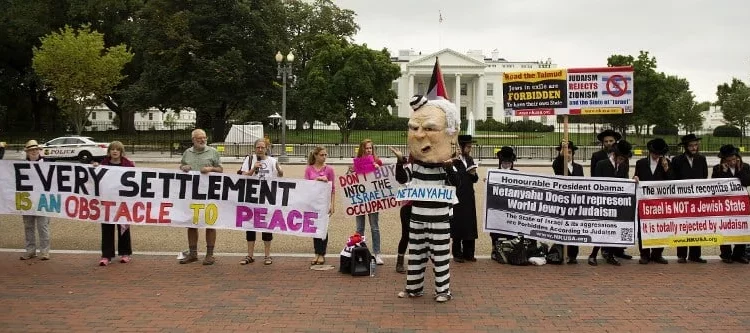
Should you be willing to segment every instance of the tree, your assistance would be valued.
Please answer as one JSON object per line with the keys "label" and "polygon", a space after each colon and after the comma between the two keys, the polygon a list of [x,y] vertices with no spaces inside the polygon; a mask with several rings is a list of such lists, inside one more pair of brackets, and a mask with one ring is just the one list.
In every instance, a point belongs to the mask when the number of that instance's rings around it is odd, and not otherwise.
{"label": "tree", "polygon": [[717,87],[718,104],[721,108],[725,121],[732,125],[739,126],[744,137],[746,127],[750,121],[750,88],[740,80],[734,79],[731,85],[725,83]]}
{"label": "tree", "polygon": [[656,72],[657,64],[656,58],[650,55],[648,51],[641,51],[636,59],[630,55],[612,55],[607,60],[608,66],[632,66],[634,70],[634,114],[612,115],[602,116],[602,121],[611,123],[613,127],[617,128],[624,132],[628,125],[635,125],[636,131],[639,135],[645,125],[646,134],[651,126],[659,123],[664,110],[664,105],[659,105],[654,102],[658,97],[658,90],[662,82],[662,77]]}
{"label": "tree", "polygon": [[339,126],[342,136],[342,142],[347,144],[355,112],[357,117],[379,117],[388,114],[388,106],[394,107],[396,95],[391,89],[391,83],[401,75],[399,66],[392,64],[388,50],[375,51],[370,49],[365,45],[351,44],[331,36],[325,36],[328,46],[317,53],[310,59],[300,80],[299,89],[303,104],[313,113],[316,119],[327,122],[334,122]]}
{"label": "tree", "polygon": [[52,94],[57,98],[63,111],[69,117],[76,132],[81,133],[91,112],[89,108],[101,104],[102,101],[125,76],[121,73],[123,66],[131,60],[133,55],[124,44],[105,48],[103,34],[92,30],[87,24],[80,29],[76,29],[66,26],[58,32],[54,32],[42,38],[40,47],[34,48],[32,65],[35,71],[52,90]]}

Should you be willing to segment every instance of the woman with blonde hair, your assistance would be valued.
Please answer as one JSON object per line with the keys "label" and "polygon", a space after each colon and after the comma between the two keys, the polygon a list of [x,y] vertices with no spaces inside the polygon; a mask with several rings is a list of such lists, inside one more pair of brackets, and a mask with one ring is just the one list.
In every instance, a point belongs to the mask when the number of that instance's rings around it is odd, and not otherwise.
{"label": "woman with blonde hair", "polygon": [[[376,263],[383,266],[383,262],[380,256],[380,243],[379,220],[379,213],[377,212],[367,214],[371,230],[372,238],[372,249],[375,256]],[[365,139],[360,143],[356,158],[365,158],[372,155],[374,167],[377,168],[383,165],[383,163],[376,155],[373,141],[370,139]],[[356,225],[356,229],[359,234],[365,236],[365,215],[359,215],[355,217]],[[349,166],[349,173],[355,172],[353,166]]]}
{"label": "woman with blonde hair", "polygon": [[[102,255],[98,266],[107,266],[115,256],[115,230],[117,230],[118,240],[118,251],[121,263],[129,263],[131,260],[132,250],[130,229],[128,224],[116,224],[101,223],[101,247]],[[100,165],[127,167],[135,167],[135,164],[124,156],[125,149],[123,143],[119,141],[114,141],[109,144],[106,157],[99,163],[93,162],[94,167]]]}
{"label": "woman with blonde hair", "polygon": [[[22,217],[24,223],[25,239],[25,254],[20,257],[21,260],[28,260],[37,257],[36,251],[37,249],[36,236],[36,232],[38,232],[40,256],[41,260],[50,260],[50,235],[49,228],[50,220],[48,216],[24,215]],[[32,162],[43,162],[44,158],[41,154],[41,148],[36,140],[29,140],[24,147],[26,160]]]}
{"label": "woman with blonde hair", "polygon": [[[333,168],[327,165],[326,162],[328,154],[325,148],[321,146],[316,146],[308,155],[308,165],[305,170],[305,179],[331,183],[331,201],[329,209],[329,217],[334,213],[335,205],[335,187],[334,183],[335,175]],[[324,239],[318,238],[314,238],[314,249],[316,257],[311,261],[311,265],[321,265],[325,263],[325,258],[328,240],[328,234]]]}

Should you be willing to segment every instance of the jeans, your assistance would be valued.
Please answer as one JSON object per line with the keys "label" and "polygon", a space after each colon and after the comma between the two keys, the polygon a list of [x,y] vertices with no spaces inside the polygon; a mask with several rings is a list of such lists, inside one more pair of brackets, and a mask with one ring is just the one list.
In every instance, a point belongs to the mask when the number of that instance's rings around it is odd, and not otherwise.
{"label": "jeans", "polygon": [[24,223],[25,237],[25,246],[26,254],[35,254],[37,249],[37,242],[36,231],[39,235],[39,249],[42,255],[50,253],[50,234],[49,227],[50,221],[49,217],[41,216],[24,215],[22,219]]}
{"label": "jeans", "polygon": [[[368,214],[372,237],[371,241],[373,254],[377,255],[380,254],[380,240],[379,223],[378,225],[379,217],[379,213],[371,213]],[[364,236],[365,222],[365,215],[355,216],[356,222],[356,229],[359,234]]]}

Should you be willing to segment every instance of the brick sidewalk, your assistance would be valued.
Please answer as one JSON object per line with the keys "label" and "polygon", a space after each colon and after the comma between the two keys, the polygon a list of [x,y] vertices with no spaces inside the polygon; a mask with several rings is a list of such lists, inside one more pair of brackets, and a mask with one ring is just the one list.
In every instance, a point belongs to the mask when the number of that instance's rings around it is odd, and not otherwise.
{"label": "brick sidewalk", "polygon": [[179,265],[172,256],[138,256],[128,265],[115,263],[108,267],[95,267],[96,255],[54,254],[51,261],[19,261],[17,253],[0,253],[0,298],[5,310],[0,313],[0,332],[90,331],[237,332],[259,331],[272,332],[399,332],[556,331],[589,332],[716,331],[746,332],[750,326],[750,298],[747,293],[750,274],[750,265],[728,265],[715,261],[705,264],[638,265],[636,261],[625,262],[622,267],[577,265],[532,267],[503,266],[487,260],[462,264],[451,263],[453,300],[439,305],[429,296],[417,299],[398,299],[395,295],[403,286],[405,276],[393,273],[393,259],[378,267],[377,277],[350,277],[332,271],[309,271],[306,258],[279,257],[270,267],[257,262],[248,266],[237,265],[238,257],[219,257],[216,266]]}

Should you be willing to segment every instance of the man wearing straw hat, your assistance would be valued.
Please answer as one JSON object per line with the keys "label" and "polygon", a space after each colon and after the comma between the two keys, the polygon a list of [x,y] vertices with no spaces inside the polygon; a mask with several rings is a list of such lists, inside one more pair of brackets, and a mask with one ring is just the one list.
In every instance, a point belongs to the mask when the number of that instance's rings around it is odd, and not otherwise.
{"label": "man wearing straw hat", "polygon": [[[21,260],[28,260],[36,257],[37,243],[36,231],[39,235],[40,260],[50,260],[50,236],[49,227],[50,221],[49,217],[44,216],[24,215],[22,217],[24,223],[25,239],[25,254],[20,257]],[[40,153],[41,148],[36,140],[30,140],[25,144],[24,149],[27,161],[34,162],[43,162],[44,160]]]}
{"label": "man wearing straw hat", "polygon": [[[667,143],[661,138],[651,139],[647,144],[647,148],[649,152],[648,156],[638,160],[636,164],[634,177],[636,181],[663,181],[673,179],[674,177],[669,161],[666,157],[669,151]],[[640,256],[639,264],[647,264],[651,262],[662,264],[668,264],[668,262],[662,255],[664,248],[643,248],[642,245],[640,227],[637,227],[638,233]]]}
{"label": "man wearing straw hat", "polygon": [[[691,133],[682,137],[680,145],[684,147],[684,153],[672,159],[671,167],[674,173],[674,179],[678,180],[689,179],[708,179],[708,170],[706,157],[699,153],[699,145],[701,138]],[[701,246],[695,246],[685,247],[677,247],[678,263],[686,263],[689,261],[697,263],[706,263],[707,261],[701,258]]]}

